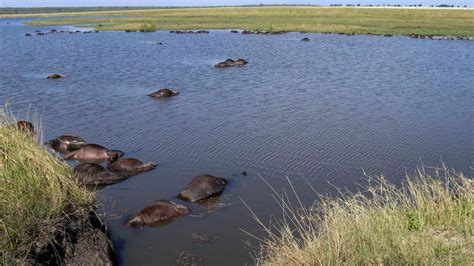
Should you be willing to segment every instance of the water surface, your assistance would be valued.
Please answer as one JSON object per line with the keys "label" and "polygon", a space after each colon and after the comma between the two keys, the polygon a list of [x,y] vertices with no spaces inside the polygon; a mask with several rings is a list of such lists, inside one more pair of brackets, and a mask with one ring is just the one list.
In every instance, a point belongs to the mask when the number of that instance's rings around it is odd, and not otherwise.
{"label": "water surface", "polygon": [[[232,34],[228,31],[213,31],[209,34],[170,34],[165,31],[150,33],[103,32],[96,34],[57,34],[24,37],[35,30],[67,29],[72,27],[29,27],[21,24],[22,20],[0,19],[0,103],[9,102],[12,110],[21,117],[30,107],[41,115],[46,140],[68,132],[79,135],[88,141],[124,151],[127,156],[158,163],[158,168],[102,190],[97,196],[109,218],[108,227],[122,264],[173,264],[181,252],[201,256],[205,265],[240,265],[252,261],[246,243],[256,244],[239,229],[259,234],[259,228],[242,202],[243,199],[264,221],[281,215],[263,178],[267,180],[279,191],[290,191],[285,177],[291,179],[306,205],[314,201],[314,194],[301,177],[306,178],[319,193],[335,193],[334,187],[354,188],[365,181],[364,172],[374,175],[383,174],[397,183],[420,165],[437,166],[443,163],[472,175],[474,118],[474,42],[421,40],[402,37],[350,36],[293,33],[275,36]],[[148,203],[158,199],[168,199],[183,203],[175,197],[194,176],[205,173],[224,177],[231,182],[218,202],[231,205],[201,217],[186,216],[162,227],[135,229],[123,225],[124,221]],[[227,58],[246,58],[250,64],[239,68],[217,69],[212,65]],[[145,96],[162,87],[173,87],[182,93],[177,97],[161,100]],[[193,234],[208,234],[216,237],[210,244],[197,245],[193,240]],[[62,73],[67,77],[58,81],[44,79],[49,73]],[[185,203],[196,211],[200,206]],[[298,41],[309,36],[310,42]],[[246,170],[247,176],[239,175]]]}

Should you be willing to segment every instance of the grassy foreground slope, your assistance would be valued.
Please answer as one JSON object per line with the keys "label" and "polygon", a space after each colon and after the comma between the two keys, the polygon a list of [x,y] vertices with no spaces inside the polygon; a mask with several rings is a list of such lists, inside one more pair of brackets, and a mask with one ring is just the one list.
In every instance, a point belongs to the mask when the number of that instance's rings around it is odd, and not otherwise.
{"label": "grassy foreground slope", "polygon": [[54,224],[59,220],[72,213],[78,214],[83,210],[89,209],[93,201],[92,194],[80,186],[75,179],[69,166],[64,162],[53,156],[45,149],[31,136],[12,127],[8,126],[13,121],[0,108],[0,264],[9,265],[20,262],[26,259],[31,245],[44,229]]}
{"label": "grassy foreground slope", "polygon": [[261,239],[262,251],[257,258],[256,264],[273,265],[474,265],[474,181],[452,171],[442,170],[442,175],[431,176],[421,171],[409,179],[401,189],[382,178],[375,178],[364,193],[353,194],[337,199],[321,198],[321,203],[309,209],[299,205],[296,210],[282,197],[281,205],[285,218],[269,227],[256,218],[268,234],[267,238]]}
{"label": "grassy foreground slope", "polygon": [[[330,33],[383,34],[406,35],[412,34],[425,35],[437,35],[474,36],[474,9],[440,9],[428,8],[424,9],[402,8],[357,8],[311,7],[267,6],[263,7],[230,7],[208,8],[186,8],[109,11],[62,13],[34,14],[29,15],[25,14],[19,16],[49,17],[44,20],[31,22],[32,25],[91,25],[100,30],[139,30],[145,24],[152,24],[158,29],[239,29],[282,31],[300,31]],[[7,18],[12,15],[2,15]],[[100,18],[96,16],[107,16]]]}

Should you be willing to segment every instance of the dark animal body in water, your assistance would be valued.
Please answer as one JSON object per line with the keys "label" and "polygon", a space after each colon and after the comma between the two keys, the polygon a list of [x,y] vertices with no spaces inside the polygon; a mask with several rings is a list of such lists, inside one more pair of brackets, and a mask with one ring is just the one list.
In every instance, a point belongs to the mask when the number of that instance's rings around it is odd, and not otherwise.
{"label": "dark animal body in water", "polygon": [[60,74],[51,74],[47,76],[47,79],[55,79],[64,78],[64,75]]}
{"label": "dark animal body in water", "polygon": [[144,163],[137,159],[133,158],[120,158],[108,164],[107,168],[109,171],[116,172],[140,172],[152,170],[156,168],[156,164],[153,162]]}
{"label": "dark animal body in water", "polygon": [[302,39],[301,40],[301,41],[306,42],[310,41],[310,39],[306,37]]}
{"label": "dark animal body in water", "polygon": [[209,31],[205,30],[190,31],[182,30],[184,31],[180,30],[173,30],[169,31],[169,33],[182,34],[206,34],[210,33]]}
{"label": "dark animal body in water", "polygon": [[25,36],[33,36],[31,34],[27,33],[26,32]]}
{"label": "dark animal body in water", "polygon": [[187,201],[194,202],[201,200],[206,199],[213,196],[219,195],[223,190],[227,184],[227,181],[223,178],[217,177],[210,175],[201,175],[193,178],[193,179],[188,185],[185,190],[178,194],[178,198],[182,199]]}
{"label": "dark animal body in water", "polygon": [[229,32],[234,33],[238,33],[240,32],[236,30],[232,30]]}
{"label": "dark animal body in water", "polygon": [[63,153],[70,152],[78,149],[87,144],[83,139],[77,136],[71,135],[62,135],[60,136],[47,142],[55,151]]}
{"label": "dark animal body in water", "polygon": [[240,33],[245,34],[249,34],[266,35],[278,35],[286,33],[289,33],[286,31],[271,31],[257,30],[253,31],[249,30],[244,30]]}
{"label": "dark animal body in water", "polygon": [[246,64],[249,62],[244,59],[239,59],[235,60],[231,59],[227,59],[223,62],[221,62],[215,65],[214,67],[221,68],[237,66],[241,66]]}
{"label": "dark animal body in water", "polygon": [[148,96],[156,98],[169,97],[179,95],[179,92],[171,89],[165,88],[164,88],[150,94],[148,94]]}
{"label": "dark animal body in water", "polygon": [[14,127],[18,130],[27,134],[29,134],[34,135],[35,133],[34,127],[32,123],[28,121],[20,120],[22,121],[18,121],[12,124],[11,126]]}
{"label": "dark animal body in water", "polygon": [[98,186],[109,185],[119,182],[127,178],[126,177],[120,176],[110,172],[100,165],[96,164],[92,164],[86,163],[88,164],[80,164],[74,167],[74,172],[80,183],[87,185],[94,185]]}
{"label": "dark animal body in water", "polygon": [[86,144],[78,149],[67,154],[64,157],[65,160],[77,160],[83,163],[94,163],[98,164],[102,162],[107,160],[109,161],[113,161],[123,156],[125,154],[121,151],[115,150],[109,150],[101,145],[93,144]]}
{"label": "dark animal body in water", "polygon": [[168,200],[159,200],[149,204],[140,211],[140,212],[127,222],[128,225],[133,226],[137,226],[152,225],[161,222],[176,218],[190,213],[190,209],[187,207],[173,202]]}
{"label": "dark animal body in water", "polygon": [[[427,35],[409,34],[408,37],[420,39],[442,40],[460,40],[473,41],[474,39],[474,37],[462,36],[441,36]],[[389,34],[385,34],[384,36],[386,37],[390,37]]]}

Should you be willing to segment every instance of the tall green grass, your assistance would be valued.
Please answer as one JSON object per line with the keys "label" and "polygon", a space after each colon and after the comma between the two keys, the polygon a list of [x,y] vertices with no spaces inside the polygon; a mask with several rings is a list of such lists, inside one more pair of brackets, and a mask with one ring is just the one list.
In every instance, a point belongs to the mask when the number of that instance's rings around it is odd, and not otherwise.
{"label": "tall green grass", "polygon": [[93,201],[92,194],[80,186],[75,179],[69,166],[63,161],[52,155],[32,136],[18,130],[14,127],[8,126],[15,121],[4,109],[0,109],[0,264],[9,265],[14,262],[24,261],[27,257],[32,243],[46,226],[54,225],[57,221],[72,213],[80,212],[89,208]]}
{"label": "tall green grass", "polygon": [[259,238],[262,250],[256,258],[256,263],[260,265],[377,265],[474,265],[474,184],[473,180],[452,171],[445,169],[436,174],[429,175],[422,171],[408,178],[402,187],[395,186],[382,177],[371,179],[370,185],[363,192],[346,194],[336,199],[319,196],[319,203],[307,209],[301,205],[293,207],[286,196],[277,199],[284,213],[284,217],[269,226],[255,216],[256,220],[266,232],[266,238]]}

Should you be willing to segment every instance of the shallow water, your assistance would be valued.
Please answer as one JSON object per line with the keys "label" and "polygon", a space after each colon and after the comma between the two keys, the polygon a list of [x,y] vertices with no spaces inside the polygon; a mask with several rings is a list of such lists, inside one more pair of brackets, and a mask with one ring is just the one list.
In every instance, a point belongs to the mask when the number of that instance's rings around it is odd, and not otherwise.
{"label": "shallow water", "polygon": [[[105,188],[98,194],[103,209],[109,216],[108,227],[122,264],[174,264],[181,252],[202,257],[202,263],[209,265],[239,265],[251,262],[249,243],[256,245],[240,228],[259,235],[261,231],[242,202],[243,199],[264,221],[281,214],[263,177],[279,191],[290,191],[286,178],[290,178],[306,205],[314,201],[314,194],[301,177],[305,178],[319,193],[335,193],[334,187],[354,188],[365,181],[364,172],[372,175],[383,174],[397,183],[421,165],[438,166],[442,163],[473,176],[474,148],[474,42],[420,40],[403,37],[351,36],[294,33],[272,36],[231,34],[228,30],[201,34],[176,35],[163,31],[152,33],[103,32],[96,34],[57,34],[24,37],[35,30],[63,29],[68,27],[30,27],[22,25],[20,20],[0,19],[0,103],[8,101],[13,111],[21,117],[30,107],[42,116],[45,140],[66,133],[78,134],[88,141],[124,151],[127,156],[159,163],[157,169]],[[224,177],[231,183],[217,202],[231,205],[200,217],[186,216],[159,228],[133,229],[122,224],[147,203],[159,199],[168,199],[183,203],[175,197],[194,176],[206,173]],[[212,65],[227,58],[246,58],[250,63],[242,68],[216,69]],[[153,99],[145,95],[162,87],[177,88],[182,94],[170,99]],[[211,243],[199,245],[193,241],[193,234],[207,234],[215,237]],[[62,73],[67,77],[59,80],[44,79],[49,73]],[[199,214],[200,206],[184,203]],[[311,42],[299,42],[302,37],[309,37]],[[249,176],[239,175],[244,169]]]}

